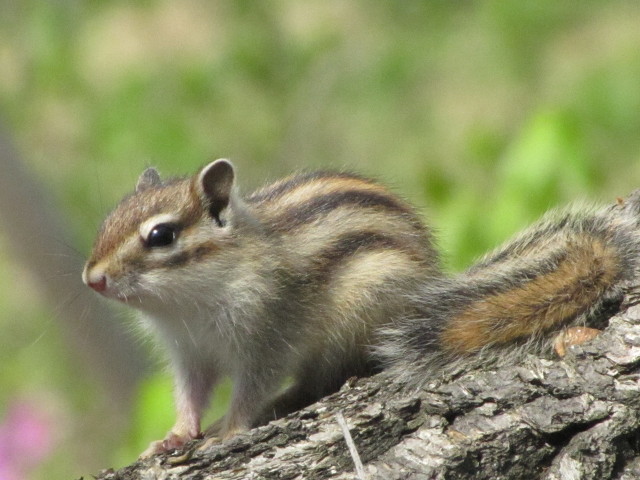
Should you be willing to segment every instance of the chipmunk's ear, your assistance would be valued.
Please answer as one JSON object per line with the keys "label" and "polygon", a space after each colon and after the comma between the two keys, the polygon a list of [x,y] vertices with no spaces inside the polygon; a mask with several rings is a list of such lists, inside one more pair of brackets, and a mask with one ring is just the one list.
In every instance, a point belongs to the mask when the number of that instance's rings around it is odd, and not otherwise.
{"label": "chipmunk's ear", "polygon": [[136,186],[136,193],[147,189],[161,184],[161,179],[159,173],[154,167],[150,167],[145,169],[138,179]]}
{"label": "chipmunk's ear", "polygon": [[197,183],[196,187],[208,208],[211,215],[218,224],[222,224],[220,214],[229,204],[234,184],[234,168],[230,161],[226,159],[218,159],[203,167],[197,177]]}

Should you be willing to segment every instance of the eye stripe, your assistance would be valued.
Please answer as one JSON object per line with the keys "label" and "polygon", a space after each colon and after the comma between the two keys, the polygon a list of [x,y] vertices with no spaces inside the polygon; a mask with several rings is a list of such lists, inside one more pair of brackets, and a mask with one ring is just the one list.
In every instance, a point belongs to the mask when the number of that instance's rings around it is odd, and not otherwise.
{"label": "eye stripe", "polygon": [[215,242],[211,241],[194,246],[189,249],[176,252],[168,256],[164,256],[160,259],[154,260],[148,258],[136,267],[142,271],[151,271],[157,269],[162,269],[173,268],[185,265],[192,262],[197,262],[205,258],[216,254],[221,250],[222,246]]}

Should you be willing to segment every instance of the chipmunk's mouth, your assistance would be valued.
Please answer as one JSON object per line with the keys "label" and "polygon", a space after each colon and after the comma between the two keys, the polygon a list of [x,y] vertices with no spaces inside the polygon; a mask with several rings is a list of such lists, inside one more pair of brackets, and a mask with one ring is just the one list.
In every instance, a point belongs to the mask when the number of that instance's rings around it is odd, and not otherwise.
{"label": "chipmunk's mouth", "polygon": [[104,291],[99,293],[108,298],[115,300],[122,303],[127,304],[135,303],[140,301],[139,295],[133,291],[131,291],[128,289],[121,289],[116,286],[110,286]]}
{"label": "chipmunk's mouth", "polygon": [[133,291],[115,291],[110,294],[104,295],[109,297],[122,303],[130,305],[135,307],[137,303],[139,304],[143,303],[143,299],[139,292]]}
{"label": "chipmunk's mouth", "polygon": [[85,268],[82,275],[83,282],[89,287],[104,297],[124,303],[130,303],[130,300],[135,297],[117,288],[116,287],[112,278],[99,268],[93,267],[95,268]]}
{"label": "chipmunk's mouth", "polygon": [[119,292],[107,286],[103,288],[99,287],[97,288],[91,284],[86,284],[91,288],[102,296],[109,299],[118,301],[124,303],[128,303],[130,299],[130,296],[125,294],[126,293]]}

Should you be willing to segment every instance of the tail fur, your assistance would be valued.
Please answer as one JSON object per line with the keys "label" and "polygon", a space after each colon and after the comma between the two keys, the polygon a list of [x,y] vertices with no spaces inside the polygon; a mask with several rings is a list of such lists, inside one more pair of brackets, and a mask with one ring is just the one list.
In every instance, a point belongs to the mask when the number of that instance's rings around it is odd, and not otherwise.
{"label": "tail fur", "polygon": [[605,209],[575,209],[551,213],[502,247],[490,254],[466,271],[453,277],[437,279],[423,285],[420,292],[412,298],[416,314],[404,317],[385,330],[378,352],[398,377],[410,384],[418,385],[431,379],[439,372],[450,371],[462,362],[513,362],[525,352],[543,354],[551,351],[551,338],[564,328],[579,325],[599,326],[622,301],[625,283],[638,272],[640,260],[640,190],[616,205]]}

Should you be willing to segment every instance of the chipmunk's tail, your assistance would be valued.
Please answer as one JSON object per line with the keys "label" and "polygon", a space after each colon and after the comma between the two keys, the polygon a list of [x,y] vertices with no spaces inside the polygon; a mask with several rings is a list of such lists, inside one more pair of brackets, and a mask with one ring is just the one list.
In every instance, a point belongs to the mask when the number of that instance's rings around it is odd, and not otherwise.
{"label": "chipmunk's tail", "polygon": [[640,269],[640,190],[614,206],[598,210],[579,208],[561,212],[553,212],[463,273],[453,277],[431,281],[412,299],[418,313],[404,317],[383,332],[384,338],[378,351],[399,377],[412,384],[427,382],[445,368],[467,365],[471,361],[489,362],[500,361],[512,362],[525,352],[545,353],[551,350],[552,338],[564,328],[579,325],[602,327],[621,302],[625,285]]}

